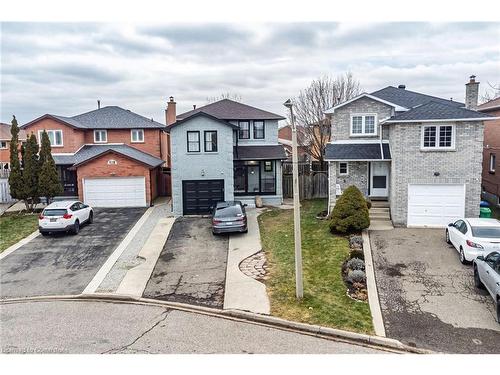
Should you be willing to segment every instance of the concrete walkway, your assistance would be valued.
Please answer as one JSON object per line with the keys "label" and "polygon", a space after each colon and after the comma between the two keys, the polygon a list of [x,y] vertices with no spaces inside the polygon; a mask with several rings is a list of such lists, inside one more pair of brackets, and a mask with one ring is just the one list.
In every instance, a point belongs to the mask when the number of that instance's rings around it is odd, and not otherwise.
{"label": "concrete walkway", "polygon": [[226,277],[224,301],[224,309],[234,309],[248,311],[261,314],[270,314],[270,303],[267,294],[265,285],[258,281],[243,274],[239,267],[240,263],[245,259],[261,251],[260,232],[257,220],[257,217],[261,210],[247,209],[248,227],[248,234],[235,234],[230,236],[229,243]]}
{"label": "concrete walkway", "polygon": [[171,208],[170,201],[165,197],[160,197],[154,202],[154,206],[150,208],[151,212],[149,213],[147,218],[136,233],[104,278],[99,284],[95,292],[99,293],[108,292],[116,292],[120,284],[129,270],[144,262],[137,258],[160,220],[171,216]]}

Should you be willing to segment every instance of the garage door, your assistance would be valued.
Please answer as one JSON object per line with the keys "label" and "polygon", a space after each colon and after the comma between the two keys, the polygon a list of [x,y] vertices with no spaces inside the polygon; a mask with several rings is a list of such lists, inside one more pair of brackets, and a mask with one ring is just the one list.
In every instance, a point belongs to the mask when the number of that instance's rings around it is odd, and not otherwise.
{"label": "garage door", "polygon": [[146,207],[146,198],[145,177],[117,177],[115,178],[86,178],[83,180],[84,198],[84,202],[94,207]]}
{"label": "garage door", "polygon": [[183,183],[183,215],[198,214],[205,214],[210,212],[210,207],[220,201],[224,201],[224,180],[185,180]]}
{"label": "garage door", "polygon": [[416,226],[443,227],[459,218],[464,216],[465,212],[465,185],[429,184],[410,184],[408,191],[408,226]]}

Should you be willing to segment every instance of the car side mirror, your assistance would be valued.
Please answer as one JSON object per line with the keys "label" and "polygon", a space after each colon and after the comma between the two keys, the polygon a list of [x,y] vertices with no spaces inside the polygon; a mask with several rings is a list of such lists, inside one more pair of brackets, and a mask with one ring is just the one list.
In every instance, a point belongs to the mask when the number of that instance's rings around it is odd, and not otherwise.
{"label": "car side mirror", "polygon": [[454,227],[455,226],[454,223],[450,223],[449,222],[448,227]]}
{"label": "car side mirror", "polygon": [[247,204],[243,204],[243,207],[247,207],[249,205]]}
{"label": "car side mirror", "polygon": [[480,255],[481,256],[477,256],[476,259],[483,261],[484,261],[485,257],[484,259],[484,256]]}

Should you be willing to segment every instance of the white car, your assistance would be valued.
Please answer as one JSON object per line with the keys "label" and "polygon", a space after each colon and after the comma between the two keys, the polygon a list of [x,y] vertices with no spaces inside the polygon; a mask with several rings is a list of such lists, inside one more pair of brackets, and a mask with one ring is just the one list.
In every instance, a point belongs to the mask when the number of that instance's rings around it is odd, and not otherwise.
{"label": "white car", "polygon": [[39,230],[42,235],[46,235],[53,232],[65,232],[70,231],[75,234],[79,233],[80,227],[83,223],[93,223],[93,210],[90,206],[86,205],[79,201],[59,201],[50,204],[43,210],[39,217]]}
{"label": "white car", "polygon": [[500,251],[500,221],[495,219],[479,218],[465,218],[449,224],[446,230],[446,242],[453,245],[460,254],[460,261],[464,264],[471,262],[478,256],[485,256],[494,251]]}
{"label": "white car", "polygon": [[474,282],[476,287],[486,289],[492,297],[496,306],[497,323],[500,323],[500,252],[492,252],[486,256],[478,256],[474,261]]}

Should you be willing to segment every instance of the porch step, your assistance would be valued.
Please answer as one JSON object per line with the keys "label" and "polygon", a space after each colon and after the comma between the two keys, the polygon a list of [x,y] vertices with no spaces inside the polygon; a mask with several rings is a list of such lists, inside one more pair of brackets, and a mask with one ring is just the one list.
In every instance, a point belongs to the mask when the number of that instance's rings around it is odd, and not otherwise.
{"label": "porch step", "polygon": [[369,214],[370,220],[390,220],[390,215],[387,213],[380,213],[382,214],[376,213],[371,213]]}
{"label": "porch step", "polygon": [[372,208],[369,210],[370,224],[369,230],[388,230],[393,229],[393,225],[390,216],[390,212],[389,203],[386,201],[372,201]]}
{"label": "porch step", "polygon": [[390,213],[390,209],[385,207],[373,207],[368,211],[371,213],[376,213],[378,214],[385,213],[389,214]]}
{"label": "porch step", "polygon": [[387,201],[383,201],[373,200],[371,201],[372,205],[372,209],[375,208],[389,208],[390,206],[389,202]]}

